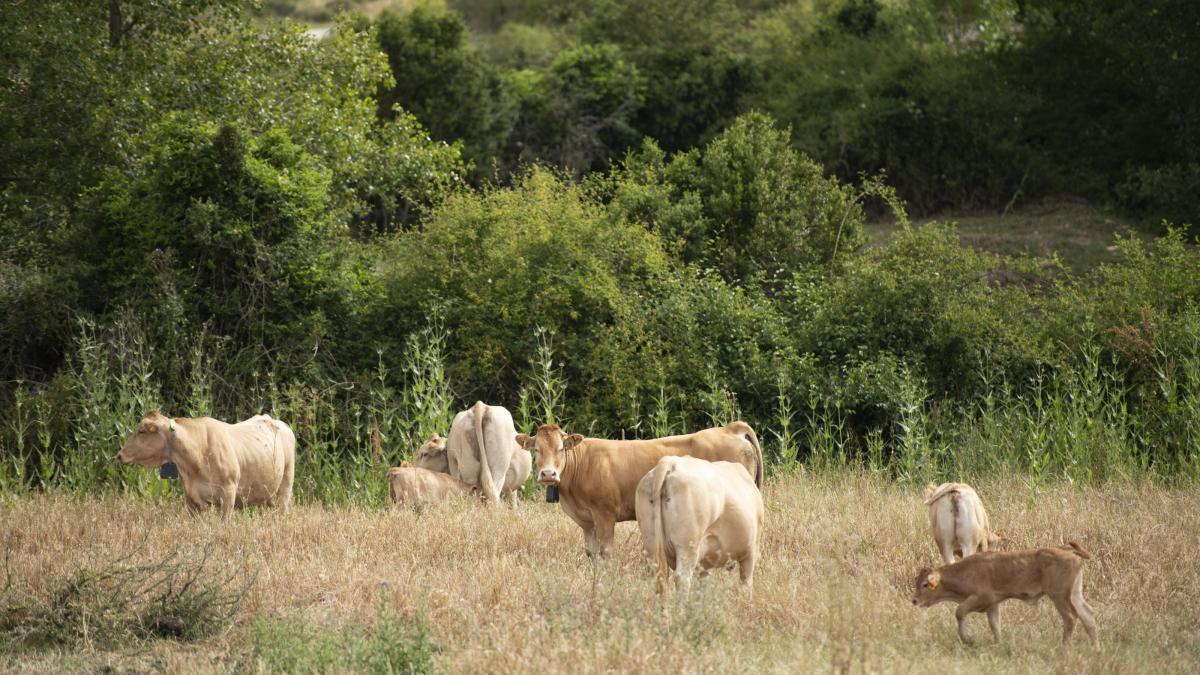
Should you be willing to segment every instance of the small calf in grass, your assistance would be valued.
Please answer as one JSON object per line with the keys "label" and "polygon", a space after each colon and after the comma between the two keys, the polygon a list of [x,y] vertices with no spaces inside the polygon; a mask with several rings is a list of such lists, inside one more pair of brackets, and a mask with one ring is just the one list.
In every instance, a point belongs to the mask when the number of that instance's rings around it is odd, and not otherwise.
{"label": "small calf in grass", "polygon": [[956,614],[959,636],[967,643],[964,621],[972,612],[986,612],[993,635],[998,641],[1000,637],[999,604],[1006,599],[1019,599],[1034,603],[1043,596],[1050,597],[1064,622],[1063,640],[1064,645],[1072,634],[1076,618],[1081,620],[1091,640],[1096,642],[1096,624],[1093,612],[1082,596],[1082,560],[1091,558],[1091,554],[1075,541],[1066,546],[1014,552],[990,552],[969,556],[958,562],[933,569],[923,568],[917,576],[913,604],[926,608],[945,601],[959,602]]}
{"label": "small calf in grass", "polygon": [[473,487],[446,474],[411,465],[407,462],[401,462],[401,466],[388,469],[389,492],[393,508],[408,507],[419,508],[457,497],[471,496],[475,494]]}

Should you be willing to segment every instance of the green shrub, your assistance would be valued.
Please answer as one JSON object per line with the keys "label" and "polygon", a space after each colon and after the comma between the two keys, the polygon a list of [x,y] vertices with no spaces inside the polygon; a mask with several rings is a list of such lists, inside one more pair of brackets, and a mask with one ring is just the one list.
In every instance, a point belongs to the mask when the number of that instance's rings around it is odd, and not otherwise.
{"label": "green shrub", "polygon": [[1141,167],[1131,173],[1125,181],[1118,186],[1118,195],[1123,206],[1150,219],[1153,223],[1170,222],[1184,224],[1200,224],[1200,163],[1185,164],[1171,164],[1157,168]]}
{"label": "green shrub", "polygon": [[76,251],[92,265],[89,288],[92,309],[107,310],[116,299],[129,299],[146,311],[165,300],[158,292],[164,280],[181,291],[185,319],[209,324],[216,334],[234,337],[237,344],[291,349],[312,345],[329,335],[332,323],[345,314],[357,280],[347,262],[349,242],[332,206],[330,171],[279,130],[255,137],[232,125],[215,126],[172,115],[151,132],[153,151],[133,177],[114,172],[89,198],[96,208],[90,224],[76,233]]}
{"label": "green shrub", "polygon": [[508,107],[499,77],[470,44],[466,26],[459,14],[419,2],[403,15],[385,10],[375,22],[375,33],[379,46],[387,56],[393,80],[381,89],[378,96],[379,111],[384,118],[390,119],[396,115],[395,105],[413,114],[435,139],[449,143],[462,142],[465,158],[474,165],[478,176],[488,176],[505,143],[510,121]]}
{"label": "green shrub", "polygon": [[629,156],[612,181],[612,202],[617,213],[642,220],[676,243],[685,260],[720,270],[727,280],[738,282],[761,276],[771,278],[788,276],[799,267],[827,264],[856,250],[863,242],[863,211],[852,189],[824,176],[821,167],[790,147],[787,132],[776,127],[770,116],[752,112],[743,116],[699,152],[682,153],[669,158],[652,142],[647,142],[640,153]]}
{"label": "green shrub", "polygon": [[577,175],[606,168],[610,159],[623,152],[641,136],[631,125],[631,119],[642,103],[646,82],[635,66],[626,60],[619,48],[611,44],[575,46],[559,52],[546,71],[520,70],[509,75],[509,83],[517,111],[510,142],[510,154],[514,160],[528,163],[547,162]]}

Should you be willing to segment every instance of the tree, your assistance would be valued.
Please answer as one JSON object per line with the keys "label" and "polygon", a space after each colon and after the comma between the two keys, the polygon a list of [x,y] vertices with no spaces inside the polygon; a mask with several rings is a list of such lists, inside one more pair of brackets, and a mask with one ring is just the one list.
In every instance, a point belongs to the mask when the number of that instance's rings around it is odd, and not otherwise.
{"label": "tree", "polygon": [[632,127],[631,121],[642,103],[646,83],[636,68],[622,58],[620,50],[612,45],[585,45],[560,52],[546,73],[526,70],[515,73],[509,81],[518,105],[518,114],[511,140],[511,153],[525,162],[546,161],[566,169],[576,175],[606,168],[611,157],[617,156],[639,138],[638,131]]}
{"label": "tree", "polygon": [[233,337],[238,347],[249,346],[283,358],[295,358],[315,352],[347,310],[355,282],[346,227],[332,209],[332,171],[278,129],[254,136],[231,124],[217,125],[174,114],[148,132],[145,142],[152,150],[131,175],[113,171],[88,197],[93,215],[75,245],[78,255],[89,264],[87,305],[99,313],[126,299],[144,308],[162,300],[151,292],[165,281],[180,292],[189,318],[198,324],[208,323],[215,334]]}
{"label": "tree", "polygon": [[785,278],[801,267],[829,264],[857,249],[863,242],[863,213],[854,190],[823,174],[822,167],[790,147],[787,131],[778,128],[769,116],[759,113],[745,114],[699,152],[680,153],[670,158],[649,141],[640,154],[630,155],[612,182],[614,208],[628,217],[639,217],[679,244],[685,259],[718,269],[729,281],[748,281],[757,276]]}
{"label": "tree", "polygon": [[375,23],[378,43],[386,55],[393,80],[381,88],[378,98],[380,115],[386,120],[396,116],[395,105],[411,112],[429,131],[435,139],[449,143],[462,141],[465,158],[474,164],[476,177],[488,175],[506,140],[509,124],[509,115],[500,78],[468,43],[466,26],[458,13],[436,9],[427,4],[418,4],[403,16],[386,10]]}

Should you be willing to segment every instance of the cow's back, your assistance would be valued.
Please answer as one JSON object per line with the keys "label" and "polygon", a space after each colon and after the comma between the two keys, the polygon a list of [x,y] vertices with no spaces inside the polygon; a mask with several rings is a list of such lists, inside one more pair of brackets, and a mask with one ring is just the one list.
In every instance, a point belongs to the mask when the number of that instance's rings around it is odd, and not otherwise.
{"label": "cow's back", "polygon": [[570,490],[564,491],[563,498],[570,499],[569,493],[576,493],[580,501],[593,508],[609,504],[615,506],[616,522],[636,519],[636,496],[638,483],[665,456],[686,456],[710,462],[725,461],[742,465],[752,477],[758,469],[754,446],[744,437],[726,427],[718,427],[684,435],[645,440],[629,440],[585,439],[587,458],[578,468],[579,474],[572,478]]}
{"label": "cow's back", "polygon": [[757,543],[764,512],[761,494],[743,464],[725,461],[711,462],[687,456],[662,458],[639,482],[636,497],[638,523],[646,553],[654,557],[661,530],[663,551],[668,565],[674,568],[676,551],[681,546],[693,549],[701,568],[708,569],[757,556]]}

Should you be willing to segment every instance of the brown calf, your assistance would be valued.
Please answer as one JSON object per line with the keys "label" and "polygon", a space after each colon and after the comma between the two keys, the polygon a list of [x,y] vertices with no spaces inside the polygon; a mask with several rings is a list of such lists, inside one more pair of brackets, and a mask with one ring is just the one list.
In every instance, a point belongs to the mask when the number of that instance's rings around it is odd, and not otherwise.
{"label": "brown calf", "polygon": [[929,607],[944,601],[959,602],[956,614],[959,636],[965,642],[969,642],[965,632],[964,620],[972,612],[986,612],[993,635],[999,641],[999,606],[1002,601],[1015,598],[1034,603],[1043,596],[1050,596],[1064,622],[1063,640],[1064,645],[1073,632],[1076,617],[1081,620],[1091,640],[1096,642],[1096,624],[1093,612],[1082,596],[1082,568],[1084,559],[1090,559],[1091,555],[1075,541],[1066,546],[1013,552],[989,552],[969,556],[958,562],[933,569],[923,568],[917,577],[913,605]]}

